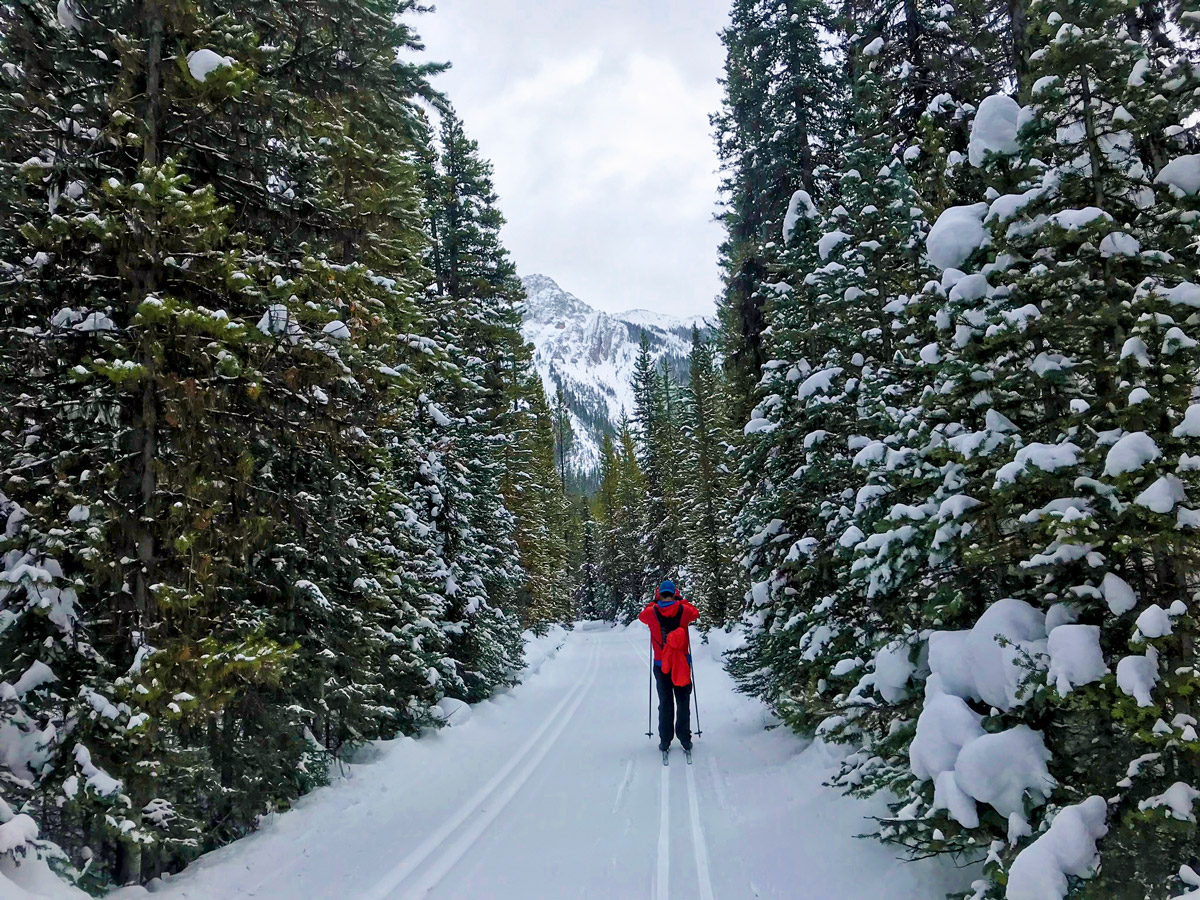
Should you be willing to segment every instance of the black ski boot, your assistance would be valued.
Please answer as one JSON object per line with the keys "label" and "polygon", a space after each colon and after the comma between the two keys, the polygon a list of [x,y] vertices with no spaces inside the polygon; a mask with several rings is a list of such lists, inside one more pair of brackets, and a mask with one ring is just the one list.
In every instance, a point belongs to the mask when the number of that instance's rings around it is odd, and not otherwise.
{"label": "black ski boot", "polygon": [[662,756],[662,761],[664,766],[669,766],[669,749],[661,750]]}
{"label": "black ski boot", "polygon": [[691,746],[683,748],[686,762],[689,765],[691,765],[693,761],[692,750]]}

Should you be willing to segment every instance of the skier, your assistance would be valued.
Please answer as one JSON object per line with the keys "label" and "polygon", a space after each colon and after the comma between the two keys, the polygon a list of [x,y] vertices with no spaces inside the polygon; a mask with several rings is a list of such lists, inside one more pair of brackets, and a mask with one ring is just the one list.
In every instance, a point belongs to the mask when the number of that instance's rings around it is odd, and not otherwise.
{"label": "skier", "polygon": [[656,591],[655,600],[647,605],[637,618],[649,627],[653,653],[653,673],[659,700],[659,746],[666,764],[673,733],[677,736],[689,761],[691,757],[690,698],[692,688],[690,643],[688,626],[699,618],[699,610],[679,595],[672,580],[663,580]]}

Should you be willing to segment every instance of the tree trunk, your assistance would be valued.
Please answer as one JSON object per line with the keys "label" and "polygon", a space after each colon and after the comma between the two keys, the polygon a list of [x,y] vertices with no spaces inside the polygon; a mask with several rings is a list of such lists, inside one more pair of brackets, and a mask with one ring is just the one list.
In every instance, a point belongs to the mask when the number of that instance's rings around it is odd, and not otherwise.
{"label": "tree trunk", "polygon": [[904,4],[906,24],[906,42],[909,62],[915,70],[915,77],[913,85],[913,94],[914,110],[917,117],[923,114],[929,102],[928,91],[929,73],[920,42],[921,32],[916,0],[905,0]]}
{"label": "tree trunk", "polygon": [[1028,65],[1029,51],[1027,14],[1024,0],[1008,0],[1008,10],[1010,26],[1010,34],[1011,60],[1016,81],[1018,101],[1028,100],[1029,82],[1029,69]]}
{"label": "tree trunk", "polygon": [[[798,75],[801,69],[800,54],[795,40],[789,40],[788,51],[788,64],[791,69],[792,99],[796,121],[796,139],[800,155],[801,183],[814,202],[818,201],[815,178],[815,164],[812,151],[808,123],[807,96]],[[792,3],[788,3],[787,7],[789,14],[793,14]]]}
{"label": "tree trunk", "polygon": [[232,702],[228,702],[225,706],[223,712],[221,733],[220,776],[222,787],[231,788],[234,782],[234,765],[235,739],[234,735],[236,723]]}
{"label": "tree trunk", "polygon": [[119,862],[118,883],[122,885],[140,885],[142,870],[142,845],[136,838],[132,837],[133,831],[121,836],[119,840]]}

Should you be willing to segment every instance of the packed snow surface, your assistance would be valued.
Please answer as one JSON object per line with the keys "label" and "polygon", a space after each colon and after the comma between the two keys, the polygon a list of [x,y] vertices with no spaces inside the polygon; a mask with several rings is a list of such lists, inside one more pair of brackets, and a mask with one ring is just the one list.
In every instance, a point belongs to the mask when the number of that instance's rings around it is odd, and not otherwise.
{"label": "packed snow surface", "polygon": [[[532,648],[530,656],[541,660],[522,686],[473,707],[469,719],[427,737],[374,743],[330,786],[301,799],[292,812],[267,817],[260,832],[205,856],[179,875],[154,885],[154,896],[170,900],[286,900],[399,900],[403,898],[522,900],[551,897],[616,898],[853,898],[857,900],[925,900],[966,888],[978,871],[931,860],[904,863],[883,845],[855,837],[873,828],[869,816],[887,813],[883,800],[861,803],[824,786],[836,762],[833,751],[819,743],[810,745],[776,723],[759,702],[736,693],[717,656],[734,638],[720,633],[707,646],[693,637],[704,734],[696,739],[695,765],[686,767],[677,745],[668,768],[645,733],[650,638],[641,624],[621,630],[587,622],[570,633],[555,654],[553,644]],[[45,869],[27,864],[18,876],[0,872],[0,896],[7,900],[86,900],[82,893],[57,885]],[[109,896],[113,900],[146,897],[144,888],[125,888]]]}

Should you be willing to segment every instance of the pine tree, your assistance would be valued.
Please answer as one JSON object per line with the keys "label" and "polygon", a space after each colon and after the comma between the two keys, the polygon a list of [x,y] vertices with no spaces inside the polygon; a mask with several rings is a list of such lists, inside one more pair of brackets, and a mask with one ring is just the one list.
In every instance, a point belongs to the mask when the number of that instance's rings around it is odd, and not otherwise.
{"label": "pine tree", "polygon": [[721,186],[728,205],[723,216],[726,235],[720,251],[726,285],[718,309],[724,365],[730,385],[731,419],[736,422],[746,422],[759,372],[767,359],[762,348],[763,310],[775,242],[793,192],[798,185],[819,202],[828,187],[821,170],[834,161],[838,144],[836,129],[839,84],[821,41],[822,30],[828,30],[832,17],[823,0],[734,0],[730,26],[721,33],[726,50],[723,106],[712,119],[725,178]]}
{"label": "pine tree", "polygon": [[560,387],[555,393],[552,411],[553,430],[555,445],[555,452],[560,481],[565,489],[568,483],[568,469],[567,462],[574,440],[574,436],[571,415],[564,393]]}
{"label": "pine tree", "polygon": [[635,454],[644,496],[638,518],[645,523],[647,548],[644,581],[649,584],[678,571],[685,559],[684,531],[681,519],[679,471],[682,447],[674,399],[676,388],[668,373],[656,365],[651,353],[648,336],[643,332],[633,377],[636,434],[629,435],[636,446]]}
{"label": "pine tree", "polygon": [[591,503],[591,517],[595,523],[596,549],[599,595],[594,599],[595,607],[600,613],[599,618],[617,620],[619,591],[622,580],[618,560],[619,535],[615,526],[618,513],[618,499],[620,492],[621,468],[615,444],[611,436],[605,433],[602,441],[599,472],[599,482]]}
{"label": "pine tree", "polygon": [[681,430],[684,457],[680,469],[682,516],[686,538],[690,598],[702,611],[707,624],[720,626],[732,620],[743,593],[733,561],[732,524],[729,520],[727,502],[733,483],[727,462],[730,437],[724,411],[724,391],[710,345],[703,340],[698,329],[693,327],[689,385],[683,406],[685,424]]}
{"label": "pine tree", "polygon": [[618,445],[606,434],[602,448],[600,482],[594,500],[598,539],[598,564],[601,595],[597,602],[599,608],[607,613],[603,617],[628,622],[641,610],[648,586],[647,575],[651,563],[645,540],[646,526],[643,518],[646,497],[645,482],[638,462],[635,443],[628,421],[622,421]]}
{"label": "pine tree", "polygon": [[597,524],[586,502],[582,502],[580,506],[581,534],[577,581],[578,585],[575,594],[575,617],[580,620],[615,620],[616,610],[607,600],[603,585],[600,580],[601,564]]}
{"label": "pine tree", "polygon": [[[12,802],[78,863],[89,846],[86,885],[142,881],[252,828],[261,812],[285,806],[323,778],[330,751],[434,722],[431,707],[445,692],[476,696],[513,677],[519,648],[516,621],[480,604],[485,577],[501,592],[518,580],[515,547],[486,534],[512,521],[489,503],[460,504],[469,485],[457,469],[441,486],[427,446],[433,404],[416,396],[426,381],[446,381],[450,356],[412,296],[426,280],[416,157],[422,125],[412,100],[433,95],[424,79],[433,69],[396,56],[420,46],[403,18],[415,3],[313,3],[215,11],[182,4],[109,3],[99,17],[41,0],[3,9],[5,46],[20,50],[2,76],[19,92],[4,95],[4,172],[0,203],[22,227],[4,230],[0,299],[8,324],[0,350],[6,513],[0,678],[15,686],[0,714],[19,733],[35,768],[1,775],[6,818]],[[482,572],[458,573],[454,542],[481,544]],[[494,466],[496,448],[466,427],[459,447]]]}

